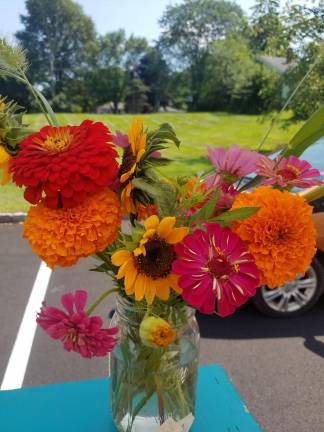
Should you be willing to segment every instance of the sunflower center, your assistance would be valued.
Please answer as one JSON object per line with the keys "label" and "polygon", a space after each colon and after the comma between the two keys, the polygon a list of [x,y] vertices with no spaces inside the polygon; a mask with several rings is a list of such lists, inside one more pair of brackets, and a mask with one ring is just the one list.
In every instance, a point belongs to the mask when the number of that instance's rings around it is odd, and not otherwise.
{"label": "sunflower center", "polygon": [[167,277],[171,273],[172,265],[176,255],[174,251],[173,246],[167,243],[163,240],[157,237],[148,241],[145,245],[146,255],[140,255],[136,257],[135,256],[136,266],[139,272],[139,273],[143,273],[148,276],[154,279],[163,278]]}
{"label": "sunflower center", "polygon": [[72,137],[68,132],[64,132],[60,131],[58,132],[57,132],[52,135],[48,135],[45,140],[41,143],[42,148],[48,151],[53,152],[59,152],[63,150],[68,147],[71,143],[72,139]]}
{"label": "sunflower center", "polygon": [[227,279],[233,271],[237,271],[236,270],[223,255],[217,255],[212,257],[209,261],[207,265],[208,269],[212,276],[216,278],[217,279]]}
{"label": "sunflower center", "polygon": [[121,165],[119,171],[119,177],[120,177],[130,171],[133,166],[136,162],[136,156],[134,155],[130,146],[127,146],[124,151]]}
{"label": "sunflower center", "polygon": [[281,169],[277,171],[277,174],[288,180],[295,180],[298,176],[300,172],[297,168],[293,166],[288,164],[286,168]]}

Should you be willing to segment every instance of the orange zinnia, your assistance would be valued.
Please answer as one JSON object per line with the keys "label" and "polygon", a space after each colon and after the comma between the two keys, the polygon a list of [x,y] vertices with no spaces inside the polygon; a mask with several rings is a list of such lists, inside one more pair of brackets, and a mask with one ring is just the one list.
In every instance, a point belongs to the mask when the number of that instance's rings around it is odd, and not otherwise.
{"label": "orange zinnia", "polygon": [[304,274],[308,267],[316,251],[315,242],[316,238],[314,224],[311,217],[312,207],[301,197],[295,194],[266,187],[260,187],[249,193],[242,193],[237,196],[232,207],[233,209],[248,206],[259,207],[258,213],[249,218],[235,223],[233,229],[247,245],[255,260],[256,264],[261,272],[261,284],[265,284],[271,288],[277,287],[295,278],[297,274]]}
{"label": "orange zinnia", "polygon": [[71,208],[51,209],[46,206],[44,201],[29,210],[24,226],[24,237],[28,239],[33,250],[37,255],[46,262],[49,267],[54,268],[55,264],[63,267],[75,264],[79,258],[88,256],[95,253],[103,250],[115,240],[120,224],[120,212],[119,203],[116,194],[108,188],[98,194],[87,197],[81,205]]}

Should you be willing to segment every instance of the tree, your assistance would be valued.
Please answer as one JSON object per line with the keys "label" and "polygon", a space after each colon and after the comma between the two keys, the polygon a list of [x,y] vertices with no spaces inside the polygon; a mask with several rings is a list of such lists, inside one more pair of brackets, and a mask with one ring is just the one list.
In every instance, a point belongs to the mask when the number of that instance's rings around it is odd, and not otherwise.
{"label": "tree", "polygon": [[125,108],[126,112],[131,113],[140,113],[147,112],[148,110],[147,96],[148,88],[142,81],[138,76],[132,76],[128,83],[126,93],[125,104]]}
{"label": "tree", "polygon": [[27,51],[30,64],[29,75],[32,81],[42,87],[46,95],[54,101],[54,108],[60,109],[60,104],[57,100],[64,99],[68,102],[70,98],[68,94],[69,84],[93,64],[97,48],[96,35],[92,20],[83,13],[82,8],[71,0],[26,0],[27,14],[20,17],[25,29],[16,33],[16,37]]}
{"label": "tree", "polygon": [[192,108],[195,109],[199,106],[199,101],[200,87],[204,79],[205,66],[212,43],[216,40],[221,39],[232,33],[240,33],[245,24],[242,10],[238,5],[233,2],[222,0],[186,0],[179,5],[168,6],[160,22],[162,29],[162,35],[160,41],[160,46],[172,56],[178,60],[177,66],[185,67],[189,67],[191,76]]}
{"label": "tree", "polygon": [[142,58],[138,70],[138,74],[144,84],[149,88],[147,96],[148,97],[148,101],[153,111],[158,111],[161,104],[167,105],[168,95],[169,69],[159,49],[155,48],[150,48],[148,52]]}
{"label": "tree", "polygon": [[[137,75],[136,71],[139,66],[141,59],[145,54],[148,48],[147,39],[131,36],[127,39],[124,30],[118,30],[107,34],[99,38],[99,46],[96,64],[96,68],[87,75],[86,79],[89,84],[91,94],[94,105],[102,104],[108,102],[113,102],[114,112],[117,113],[119,103],[123,101],[132,88],[130,81]],[[138,81],[133,86],[138,89]]]}
{"label": "tree", "polygon": [[308,72],[310,68],[316,61],[316,65],[295,96],[291,104],[294,114],[294,119],[307,119],[318,109],[324,104],[324,44],[319,44],[312,42],[305,47],[304,52],[296,68],[295,68],[288,74],[287,79],[291,88],[295,88],[298,83]]}
{"label": "tree", "polygon": [[256,110],[256,106],[251,106],[250,99],[253,93],[254,81],[259,70],[259,66],[255,61],[250,50],[247,42],[242,39],[238,40],[233,36],[226,37],[226,39],[214,42],[209,57],[207,61],[205,77],[201,92],[201,105],[199,108],[203,110],[213,110],[239,112],[252,112]]}
{"label": "tree", "polygon": [[311,42],[320,43],[324,37],[324,0],[318,0],[317,5],[313,2],[313,7],[298,4],[290,2],[286,4],[286,7],[284,11],[284,19],[288,29],[289,37],[291,41],[291,45],[296,55],[300,54],[303,55],[303,51],[306,45]]}
{"label": "tree", "polygon": [[280,14],[280,0],[257,0],[252,9],[253,11],[251,19],[250,36],[251,47],[254,52],[263,52],[270,55],[285,55],[289,42]]}
{"label": "tree", "polygon": [[126,55],[126,48],[127,40],[124,30],[120,30],[108,33],[105,35],[99,38],[99,49],[96,69],[93,71],[90,83],[92,90],[95,96],[96,104],[102,104],[109,101],[113,101],[114,113],[118,113],[118,106],[119,102],[123,101],[126,93],[126,73],[125,69]]}

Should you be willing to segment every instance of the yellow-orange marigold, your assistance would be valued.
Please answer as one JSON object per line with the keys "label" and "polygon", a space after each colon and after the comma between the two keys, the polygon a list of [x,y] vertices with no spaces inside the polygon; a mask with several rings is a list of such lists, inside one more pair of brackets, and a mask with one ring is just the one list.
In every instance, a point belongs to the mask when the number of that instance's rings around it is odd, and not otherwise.
{"label": "yellow-orange marigold", "polygon": [[316,251],[315,245],[316,241],[315,228],[311,217],[312,208],[301,196],[284,191],[277,190],[270,187],[260,187],[249,193],[242,193],[237,196],[232,207],[237,208],[249,206],[260,208],[256,214],[249,218],[235,223],[233,229],[247,244],[249,251],[253,254],[256,264],[261,272],[261,284],[265,284],[272,288],[279,286],[295,278],[297,274],[304,274]]}
{"label": "yellow-orange marigold", "polygon": [[24,224],[24,231],[23,236],[28,239],[33,251],[53,269],[56,264],[63,267],[73,265],[81,258],[103,250],[115,240],[121,220],[119,203],[116,194],[108,188],[99,193],[88,197],[78,206],[71,208],[50,209],[42,202],[36,206],[30,208]]}

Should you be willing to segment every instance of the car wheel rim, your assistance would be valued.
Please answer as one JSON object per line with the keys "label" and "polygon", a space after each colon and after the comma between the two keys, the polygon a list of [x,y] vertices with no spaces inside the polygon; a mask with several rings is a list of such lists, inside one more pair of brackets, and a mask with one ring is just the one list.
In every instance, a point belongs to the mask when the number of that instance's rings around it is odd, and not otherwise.
{"label": "car wheel rim", "polygon": [[283,285],[277,288],[271,289],[265,286],[261,287],[262,296],[267,305],[273,310],[282,313],[288,313],[297,311],[305,307],[312,299],[316,291],[317,283],[317,278],[315,270],[310,266],[304,276],[299,276],[294,280]]}

